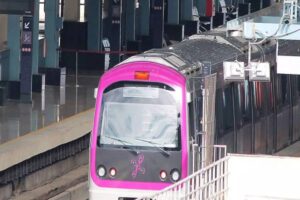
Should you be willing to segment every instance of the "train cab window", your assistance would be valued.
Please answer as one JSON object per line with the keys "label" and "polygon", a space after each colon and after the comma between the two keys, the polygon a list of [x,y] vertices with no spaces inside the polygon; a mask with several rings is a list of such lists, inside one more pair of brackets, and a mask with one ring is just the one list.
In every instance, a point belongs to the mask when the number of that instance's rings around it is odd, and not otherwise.
{"label": "train cab window", "polygon": [[117,83],[108,88],[104,91],[101,109],[101,114],[98,135],[98,145],[116,148],[127,146],[132,146],[140,148],[149,148],[153,147],[166,148],[172,150],[176,150],[180,148],[180,96],[177,91],[167,85],[154,83],[136,83],[126,82],[124,83]]}

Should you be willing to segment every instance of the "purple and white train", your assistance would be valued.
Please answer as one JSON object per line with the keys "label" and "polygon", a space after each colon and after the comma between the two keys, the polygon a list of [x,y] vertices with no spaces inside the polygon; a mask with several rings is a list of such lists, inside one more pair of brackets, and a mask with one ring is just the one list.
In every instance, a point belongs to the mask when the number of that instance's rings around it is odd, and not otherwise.
{"label": "purple and white train", "polygon": [[[277,109],[276,105],[281,106],[280,98],[284,98],[285,102],[293,106],[298,98],[290,98],[286,93],[295,88],[300,93],[298,82],[288,75],[278,75],[272,66],[271,73],[271,82],[260,83],[247,81],[241,82],[225,82],[223,76],[223,60],[247,60],[247,41],[242,39],[226,38],[225,31],[221,29],[202,35],[196,35],[168,48],[153,50],[131,57],[108,71],[102,76],[99,84],[95,110],[94,124],[91,136],[89,180],[90,200],[100,199],[125,200],[145,196],[162,189],[188,176],[192,170],[191,144],[205,144],[197,138],[197,133],[204,132],[211,135],[212,144],[227,144],[229,152],[246,153],[273,153],[291,141],[285,138],[285,134],[293,140],[299,139],[300,133],[285,133],[294,129],[283,127],[291,123],[289,117],[297,114],[300,107],[290,107]],[[275,67],[275,61],[272,56],[276,49],[275,44],[267,43],[262,46],[253,48],[252,60],[262,60],[270,62]],[[215,94],[209,99],[205,98],[208,93]],[[284,44],[280,49],[293,47]],[[209,105],[217,111],[207,109]],[[214,90],[210,85],[215,85]],[[211,80],[205,79],[211,76]]]}

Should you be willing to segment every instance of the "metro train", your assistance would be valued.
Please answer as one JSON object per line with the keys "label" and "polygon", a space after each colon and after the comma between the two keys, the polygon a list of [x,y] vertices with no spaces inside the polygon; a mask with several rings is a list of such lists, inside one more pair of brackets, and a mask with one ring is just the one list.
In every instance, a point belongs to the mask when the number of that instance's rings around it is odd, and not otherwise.
{"label": "metro train", "polygon": [[[226,37],[226,29],[220,28],[200,35],[194,35],[177,44],[161,49],[153,49],[142,54],[133,56],[107,71],[100,79],[95,109],[94,125],[91,136],[90,154],[89,185],[90,199],[112,199],[121,200],[132,199],[156,192],[186,177],[192,172],[191,165],[191,144],[198,142],[197,136],[200,131],[212,135],[213,144],[222,144],[227,145],[228,152],[239,153],[271,154],[281,149],[300,138],[300,76],[277,74],[275,58],[276,42],[267,41],[261,45],[253,46],[252,61],[265,61],[271,63],[271,82],[251,82],[247,77],[243,82],[224,81],[223,72],[223,61],[247,61],[248,47],[248,41],[241,38]],[[292,52],[298,48],[294,42],[281,42],[279,48],[281,52]],[[212,94],[206,99],[208,93]]]}

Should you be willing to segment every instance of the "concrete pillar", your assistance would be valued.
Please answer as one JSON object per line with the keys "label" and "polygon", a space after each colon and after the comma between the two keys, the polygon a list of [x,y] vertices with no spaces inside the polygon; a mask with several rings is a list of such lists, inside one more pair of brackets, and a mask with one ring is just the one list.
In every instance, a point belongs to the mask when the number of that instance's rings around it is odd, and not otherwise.
{"label": "concrete pillar", "polygon": [[179,24],[179,9],[180,5],[179,4],[179,0],[168,0],[168,24]]}
{"label": "concrete pillar", "polygon": [[39,33],[39,0],[35,0],[35,4],[33,20],[33,26],[32,49],[32,70],[33,74],[38,74],[38,70],[39,56],[39,39],[38,41]]}
{"label": "concrete pillar", "polygon": [[162,0],[155,0],[151,2],[151,6],[150,23],[150,32],[152,37],[153,47],[156,48],[161,48],[163,47],[164,31],[164,1]]}
{"label": "concrete pillar", "polygon": [[[193,0],[184,0],[182,1],[181,2],[181,14],[182,12],[181,19],[184,21],[189,21],[193,19],[192,13],[193,7]],[[203,2],[205,2],[204,0]]]}
{"label": "concrete pillar", "polygon": [[64,20],[69,21],[79,21],[80,17],[80,0],[64,0],[64,11],[63,9],[64,16]]}
{"label": "concrete pillar", "polygon": [[136,26],[135,28],[136,11],[136,0],[127,0],[123,3],[126,3],[126,36],[126,40],[129,41],[134,41],[135,39],[135,32]]}
{"label": "concrete pillar", "polygon": [[87,11],[88,31],[88,49],[91,50],[101,50],[102,45],[101,44],[103,35],[102,30],[103,30],[102,25],[103,22],[102,17],[102,0],[86,0]]}
{"label": "concrete pillar", "polygon": [[0,49],[2,45],[6,42],[7,42],[7,32],[8,20],[8,16],[6,15],[0,15],[0,28],[1,26],[0,33]]}
{"label": "concrete pillar", "polygon": [[8,18],[8,34],[7,38],[8,42],[8,47],[10,51],[9,68],[9,81],[19,81],[20,79],[20,29],[20,16],[14,15],[9,15]]}
{"label": "concrete pillar", "polygon": [[148,36],[150,31],[149,29],[150,19],[150,0],[141,0],[139,1],[140,5],[139,4],[140,8],[139,16],[140,26],[140,34],[146,36]]}
{"label": "concrete pillar", "polygon": [[45,67],[50,68],[56,68],[60,67],[58,65],[59,55],[57,50],[59,46],[59,34],[58,19],[59,7],[58,0],[46,0],[45,3],[45,32],[46,50]]}

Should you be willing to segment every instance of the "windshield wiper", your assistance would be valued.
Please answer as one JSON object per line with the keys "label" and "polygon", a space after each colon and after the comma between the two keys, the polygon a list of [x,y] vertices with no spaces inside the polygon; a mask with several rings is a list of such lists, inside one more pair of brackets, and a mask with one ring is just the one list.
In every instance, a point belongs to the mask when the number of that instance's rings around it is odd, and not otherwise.
{"label": "windshield wiper", "polygon": [[160,144],[161,146],[161,144],[153,142],[153,141],[148,140],[139,138],[135,138],[136,140],[146,142],[150,144],[153,144],[155,148],[156,147],[158,149],[164,154],[168,156],[170,156],[170,153],[168,151],[164,150],[164,148],[159,146]]}
{"label": "windshield wiper", "polygon": [[129,141],[118,138],[113,137],[105,135],[101,135],[103,136],[110,139],[120,142],[125,146],[121,147],[124,149],[130,150],[134,152],[135,152],[138,156],[139,152],[131,146],[128,146],[134,144],[130,142]]}

